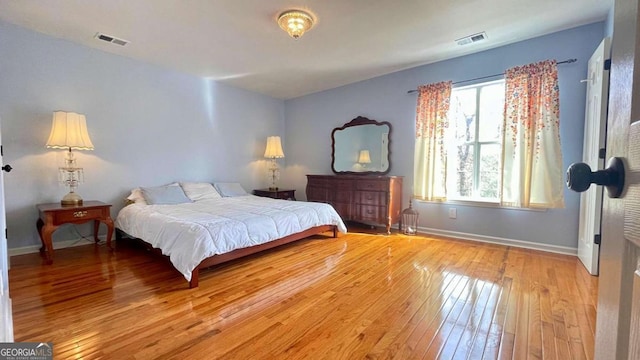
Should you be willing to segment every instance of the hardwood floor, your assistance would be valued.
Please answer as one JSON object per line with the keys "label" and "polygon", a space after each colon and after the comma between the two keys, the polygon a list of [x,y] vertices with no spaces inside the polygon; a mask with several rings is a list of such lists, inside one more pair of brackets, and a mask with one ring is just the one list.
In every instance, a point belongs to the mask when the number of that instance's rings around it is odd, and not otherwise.
{"label": "hardwood floor", "polygon": [[434,237],[352,233],[335,238],[317,236],[200,272],[200,288],[190,289],[184,278],[167,262],[138,247],[120,243],[112,254],[101,244],[57,250],[54,265],[44,265],[37,253],[13,257],[10,273],[10,291],[13,301],[15,341],[53,342],[55,358],[91,358],[262,359],[451,359],[592,359],[598,278],[589,276],[575,257]]}

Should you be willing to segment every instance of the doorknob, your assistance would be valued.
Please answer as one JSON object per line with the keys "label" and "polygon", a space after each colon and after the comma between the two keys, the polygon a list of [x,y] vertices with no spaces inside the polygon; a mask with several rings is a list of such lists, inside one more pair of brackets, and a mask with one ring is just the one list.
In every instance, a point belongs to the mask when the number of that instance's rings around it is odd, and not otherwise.
{"label": "doorknob", "polygon": [[1,167],[3,168],[0,168],[6,172],[10,172],[13,168],[9,165],[8,164]]}
{"label": "doorknob", "polygon": [[569,189],[578,192],[583,192],[587,190],[592,183],[605,186],[609,197],[614,198],[618,198],[621,196],[624,186],[625,171],[622,159],[618,157],[611,157],[608,162],[606,169],[593,172],[588,164],[582,163],[575,163],[569,166],[567,170],[567,178],[566,182]]}

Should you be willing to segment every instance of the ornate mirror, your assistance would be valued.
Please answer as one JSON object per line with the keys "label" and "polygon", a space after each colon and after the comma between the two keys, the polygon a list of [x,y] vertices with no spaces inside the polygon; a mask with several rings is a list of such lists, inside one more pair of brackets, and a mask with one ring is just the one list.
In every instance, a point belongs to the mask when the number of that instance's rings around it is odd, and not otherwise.
{"label": "ornate mirror", "polygon": [[388,173],[390,169],[390,150],[389,146],[390,142],[391,124],[388,122],[380,122],[360,116],[341,127],[335,128],[332,132],[332,171],[337,174],[378,174],[380,175]]}

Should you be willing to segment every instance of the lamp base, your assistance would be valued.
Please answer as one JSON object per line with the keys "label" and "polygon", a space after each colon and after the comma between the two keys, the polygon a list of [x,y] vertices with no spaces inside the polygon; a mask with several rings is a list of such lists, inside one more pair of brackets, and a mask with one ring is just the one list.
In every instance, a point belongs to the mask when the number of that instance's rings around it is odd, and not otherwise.
{"label": "lamp base", "polygon": [[278,187],[270,186],[269,189],[271,191],[277,191],[279,188]]}
{"label": "lamp base", "polygon": [[61,201],[61,205],[64,206],[79,206],[83,205],[83,200],[78,194],[74,192],[71,192],[66,195],[65,195]]}

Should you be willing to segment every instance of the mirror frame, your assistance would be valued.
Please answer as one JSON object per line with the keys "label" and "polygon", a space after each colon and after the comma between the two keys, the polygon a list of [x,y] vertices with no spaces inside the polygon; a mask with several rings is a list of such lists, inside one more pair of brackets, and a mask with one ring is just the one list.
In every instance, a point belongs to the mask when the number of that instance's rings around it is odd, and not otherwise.
{"label": "mirror frame", "polygon": [[[379,122],[362,116],[359,116],[340,127],[334,128],[331,134],[332,145],[331,146],[331,169],[336,174],[363,175],[384,175],[390,172],[391,166],[391,139],[392,127],[390,123],[386,121]],[[348,128],[363,125],[388,126],[389,130],[388,135],[388,156],[387,160],[388,164],[386,171],[364,171],[360,172],[350,171],[335,171],[335,133],[338,131],[344,130]]]}

